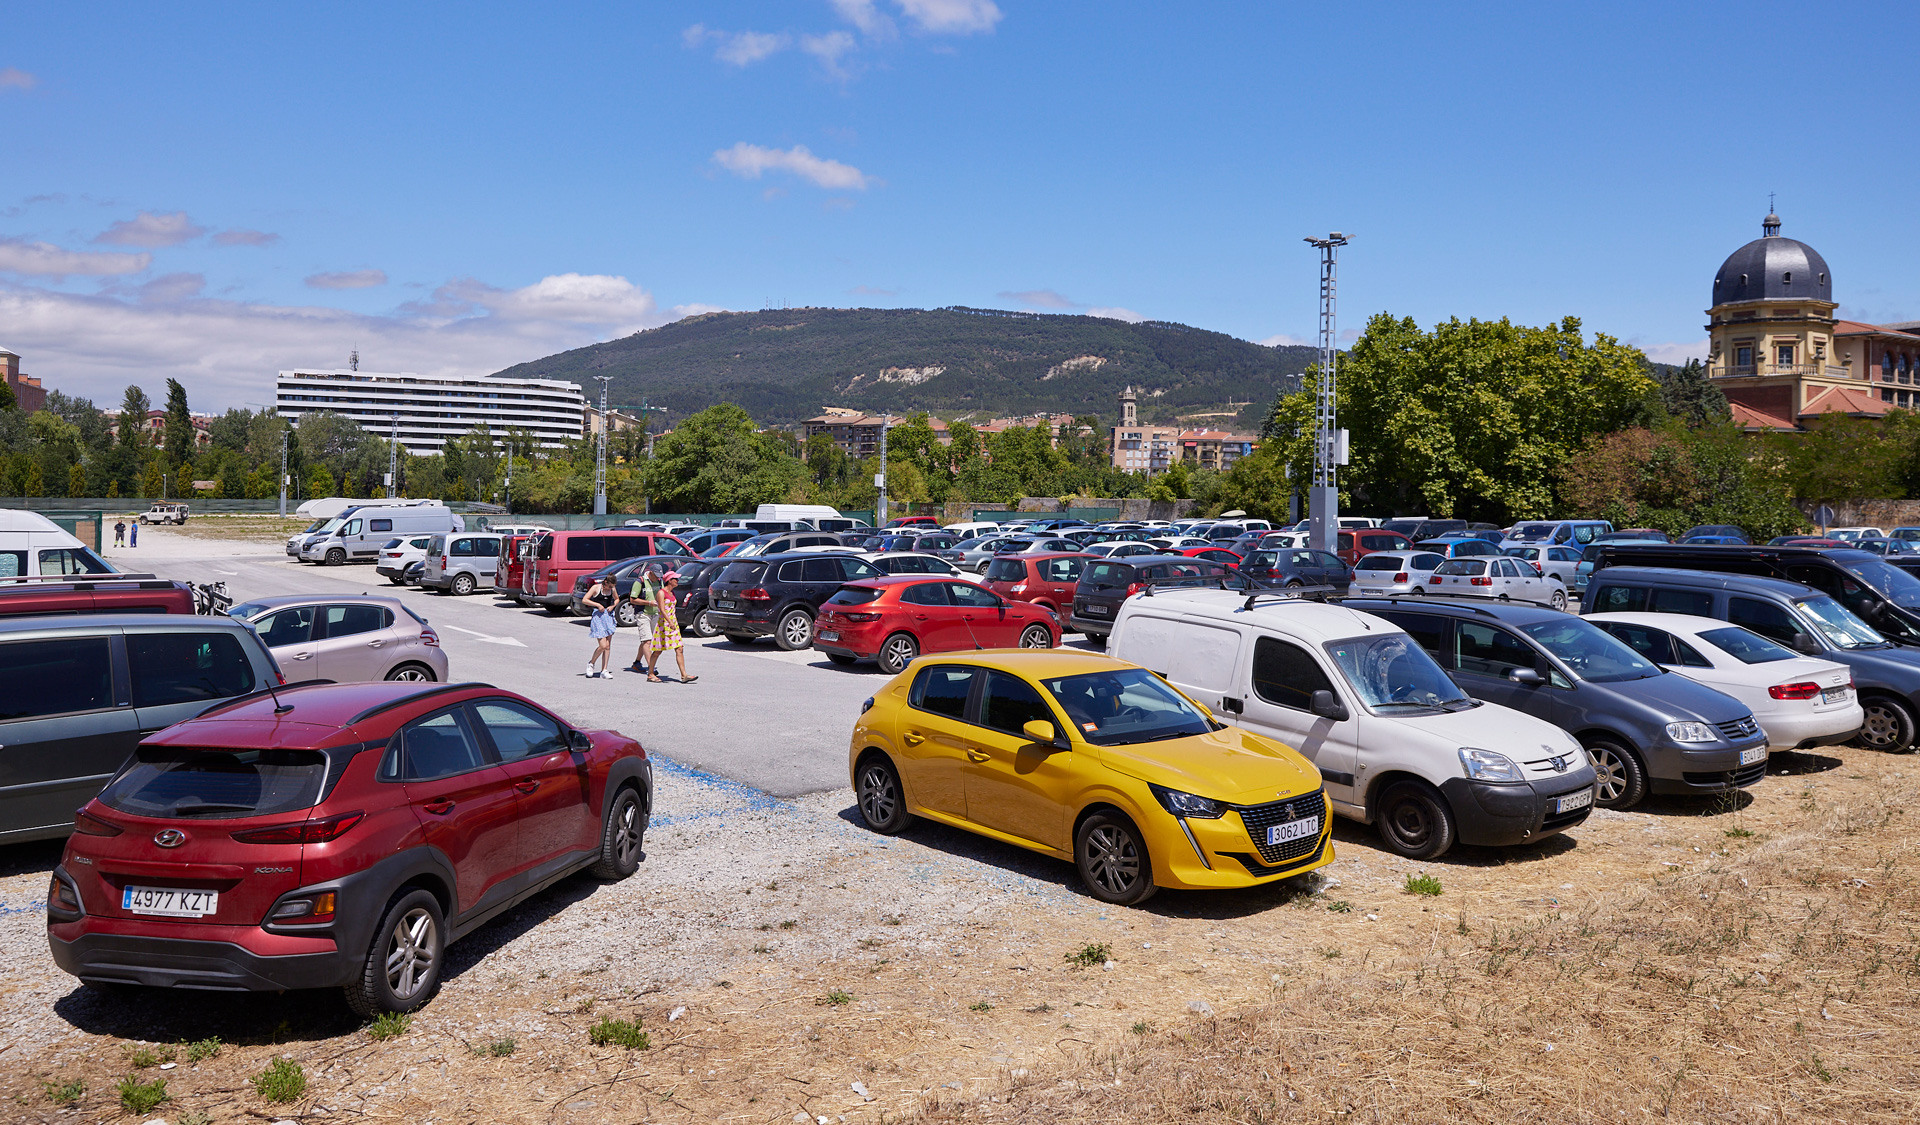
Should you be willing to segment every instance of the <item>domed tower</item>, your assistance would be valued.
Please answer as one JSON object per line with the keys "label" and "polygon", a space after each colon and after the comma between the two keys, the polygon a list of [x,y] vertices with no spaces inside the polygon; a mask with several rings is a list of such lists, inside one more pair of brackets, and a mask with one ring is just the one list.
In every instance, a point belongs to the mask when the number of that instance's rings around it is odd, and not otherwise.
{"label": "domed tower", "polygon": [[[1747,424],[1761,426],[1798,426],[1803,415],[1840,408],[1854,414],[1850,395],[1833,395],[1852,380],[1853,372],[1835,362],[1833,281],[1823,257],[1812,246],[1780,235],[1781,218],[1770,211],[1763,220],[1761,236],[1728,255],[1714,278],[1709,320],[1709,372],[1733,405],[1767,417]],[[1873,397],[1871,387],[1858,387],[1862,401]]]}

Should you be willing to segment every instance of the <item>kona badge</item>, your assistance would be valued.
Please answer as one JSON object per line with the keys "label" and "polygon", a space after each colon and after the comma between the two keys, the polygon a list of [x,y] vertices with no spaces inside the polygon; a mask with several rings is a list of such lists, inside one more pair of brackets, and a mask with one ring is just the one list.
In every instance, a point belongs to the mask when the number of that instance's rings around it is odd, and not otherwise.
{"label": "kona badge", "polygon": [[168,828],[158,832],[153,838],[153,842],[158,846],[164,848],[173,848],[182,845],[186,840],[185,834],[177,829]]}

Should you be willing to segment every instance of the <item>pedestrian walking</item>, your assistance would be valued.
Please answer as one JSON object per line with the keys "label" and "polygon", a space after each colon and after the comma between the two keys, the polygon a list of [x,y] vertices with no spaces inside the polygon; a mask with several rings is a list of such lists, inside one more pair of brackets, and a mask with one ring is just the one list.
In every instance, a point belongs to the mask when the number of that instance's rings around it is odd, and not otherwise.
{"label": "pedestrian walking", "polygon": [[125,545],[126,522],[124,520],[116,522],[114,526],[114,546],[119,547]]}
{"label": "pedestrian walking", "polygon": [[631,584],[628,601],[638,609],[635,614],[639,646],[638,653],[633,663],[628,666],[628,671],[648,674],[650,679],[656,679],[649,670],[654,642],[654,632],[651,611],[657,591],[657,581],[651,567],[642,567]]}
{"label": "pedestrian walking", "polygon": [[137,520],[129,527],[129,546],[137,549],[137,541],[139,524]]}
{"label": "pedestrian walking", "polygon": [[610,658],[611,645],[617,622],[614,611],[619,601],[616,585],[611,575],[607,575],[587,594],[582,602],[591,609],[590,635],[596,643],[585,674],[587,678],[612,678],[607,666]]}
{"label": "pedestrian walking", "polygon": [[658,660],[663,652],[671,651],[676,658],[681,682],[691,684],[699,678],[688,675],[685,662],[683,640],[677,617],[677,588],[680,578],[678,572],[670,571],[664,576],[661,587],[654,598],[656,619],[654,623],[655,641],[652,661],[648,671],[649,681],[662,682],[657,674]]}

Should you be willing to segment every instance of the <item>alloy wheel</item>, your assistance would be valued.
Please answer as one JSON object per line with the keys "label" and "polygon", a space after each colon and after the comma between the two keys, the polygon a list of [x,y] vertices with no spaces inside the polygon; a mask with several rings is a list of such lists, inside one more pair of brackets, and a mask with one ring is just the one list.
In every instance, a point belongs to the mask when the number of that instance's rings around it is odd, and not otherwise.
{"label": "alloy wheel", "polygon": [[630,801],[625,803],[621,811],[615,837],[614,850],[617,862],[623,869],[636,863],[641,849],[641,834],[639,828],[639,806],[637,801]]}
{"label": "alloy wheel", "polygon": [[1100,824],[1087,835],[1086,845],[1089,874],[1107,893],[1117,896],[1124,895],[1134,887],[1140,878],[1140,856],[1132,836],[1115,824]]}
{"label": "alloy wheel", "polygon": [[1550,597],[1550,602],[1551,608],[1562,612],[1566,609],[1568,600],[1565,593],[1559,590],[1554,590]]}
{"label": "alloy wheel", "polygon": [[899,805],[900,796],[891,771],[878,763],[868,765],[861,774],[858,798],[862,815],[869,825],[890,824]]}
{"label": "alloy wheel", "polygon": [[422,668],[416,665],[408,665],[398,669],[389,676],[390,680],[400,682],[424,682],[429,681],[433,678]]}
{"label": "alloy wheel", "polygon": [[897,635],[888,639],[883,646],[880,659],[883,669],[895,673],[903,669],[918,655],[917,644],[911,636]]}
{"label": "alloy wheel", "polygon": [[1592,749],[1590,753],[1598,777],[1596,796],[1598,803],[1618,800],[1624,792],[1628,783],[1626,766],[1611,748],[1602,746]]}
{"label": "alloy wheel", "polygon": [[1051,635],[1045,627],[1036,625],[1028,628],[1022,635],[1020,641],[1020,647],[1030,649],[1043,649],[1051,647]]}
{"label": "alloy wheel", "polygon": [[394,996],[403,1002],[409,1001],[419,993],[431,976],[434,959],[434,919],[424,907],[415,907],[398,920],[389,936],[385,965],[388,984]]}
{"label": "alloy wheel", "polygon": [[812,638],[812,621],[802,613],[791,613],[783,620],[781,626],[783,638],[790,649],[796,650],[807,647]]}

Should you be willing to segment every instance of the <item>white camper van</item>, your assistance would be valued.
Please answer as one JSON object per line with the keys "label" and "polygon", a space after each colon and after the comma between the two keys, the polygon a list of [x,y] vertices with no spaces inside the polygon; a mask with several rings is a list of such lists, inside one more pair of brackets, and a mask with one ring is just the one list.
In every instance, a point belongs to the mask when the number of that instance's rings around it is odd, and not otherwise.
{"label": "white camper van", "polygon": [[91,574],[115,573],[115,568],[108,564],[78,539],[39,513],[13,509],[0,509],[0,579],[50,575]]}
{"label": "white camper van", "polygon": [[[758,506],[755,521],[740,521],[741,525],[758,530],[796,530],[809,529],[827,532],[841,532],[865,526],[865,522],[842,516],[835,508],[824,505],[788,504],[769,503]],[[760,524],[785,523],[790,526],[776,528],[760,526]]]}
{"label": "white camper van", "polygon": [[424,535],[443,535],[465,530],[464,519],[443,505],[375,506],[353,508],[326,522],[318,530],[295,537],[288,542],[288,552],[299,560],[327,565],[340,565],[349,561],[376,562],[383,545],[394,538]]}

